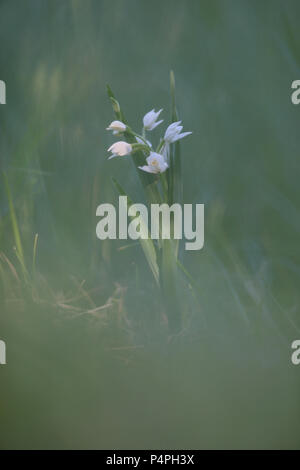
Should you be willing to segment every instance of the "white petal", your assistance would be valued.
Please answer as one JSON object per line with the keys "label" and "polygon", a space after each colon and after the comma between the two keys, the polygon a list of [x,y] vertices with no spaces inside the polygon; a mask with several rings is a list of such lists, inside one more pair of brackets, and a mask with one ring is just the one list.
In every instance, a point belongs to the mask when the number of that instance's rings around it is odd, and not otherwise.
{"label": "white petal", "polygon": [[167,170],[168,166],[169,165],[165,162],[163,162],[160,167],[160,171],[163,172]]}
{"label": "white petal", "polygon": [[163,122],[163,120],[161,120],[157,122],[152,125],[150,129],[149,127],[148,130],[152,130],[156,128],[157,126]]}
{"label": "white petal", "polygon": [[150,173],[154,174],[152,173],[157,173],[157,171],[155,171],[152,167],[148,166],[139,166],[138,168],[146,172]]}
{"label": "white petal", "polygon": [[148,130],[153,130],[156,125],[156,121],[159,115],[162,111],[162,109],[157,112],[156,113],[154,109],[145,114],[145,115],[143,119],[143,124],[145,129]]}
{"label": "white petal", "polygon": [[109,151],[120,156],[130,155],[128,154],[130,154],[132,150],[132,146],[128,143],[124,141],[117,141],[119,142],[115,142],[108,150]]}
{"label": "white petal", "polygon": [[168,126],[167,131],[170,130],[172,130],[176,128],[181,124],[181,121],[176,121],[178,122],[174,122]]}
{"label": "white petal", "polygon": [[124,132],[126,129],[126,125],[120,121],[116,120],[111,122],[108,128],[105,129],[108,130],[112,130],[114,132]]}
{"label": "white petal", "polygon": [[193,133],[191,132],[185,132],[180,134],[179,134],[173,138],[172,142],[174,142],[183,138]]}
{"label": "white petal", "polygon": [[164,157],[162,155],[155,152],[150,152],[150,154],[146,159],[147,162],[150,166],[151,164],[151,163],[154,159],[160,164],[164,162]]}

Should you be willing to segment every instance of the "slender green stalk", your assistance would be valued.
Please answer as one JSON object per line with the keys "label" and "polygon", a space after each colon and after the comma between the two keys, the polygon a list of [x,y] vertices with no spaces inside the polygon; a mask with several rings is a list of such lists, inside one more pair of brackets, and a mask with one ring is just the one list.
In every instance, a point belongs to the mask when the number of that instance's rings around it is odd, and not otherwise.
{"label": "slender green stalk", "polygon": [[174,334],[178,333],[181,329],[182,319],[181,307],[177,293],[177,268],[174,250],[174,241],[171,239],[166,239],[162,241],[160,269],[161,289],[162,298],[168,320],[170,332]]}
{"label": "slender green stalk", "polygon": [[[147,260],[156,282],[159,286],[159,269],[157,263],[157,259],[155,247],[153,240],[149,237],[148,228],[145,224],[144,225],[141,220],[141,232],[145,232],[148,238],[139,238],[139,241],[144,252],[145,256]],[[133,202],[126,193],[120,184],[113,178],[113,182],[119,193],[121,195],[127,196],[127,202],[129,208],[133,203]]]}
{"label": "slender green stalk", "polygon": [[[153,183],[155,179],[155,176],[146,173],[142,171],[137,167],[141,165],[144,160],[144,156],[142,152],[137,152],[132,155],[132,157],[137,174],[144,188]],[[113,109],[115,113],[117,119],[127,125],[127,122],[118,102],[115,97],[109,85],[107,85],[107,89],[108,95],[111,101]],[[124,135],[127,141],[131,144],[136,143],[136,139],[132,132],[125,132]]]}
{"label": "slender green stalk", "polygon": [[23,249],[21,239],[19,227],[16,215],[8,179],[5,173],[3,171],[3,176],[5,188],[6,193],[9,205],[9,210],[12,227],[14,237],[15,245],[15,250],[17,258],[21,266],[22,271],[24,279],[27,283],[28,279],[28,272],[26,267]]}
{"label": "slender green stalk", "polygon": [[[161,286],[161,291],[163,302],[168,320],[170,332],[174,335],[180,331],[182,323],[182,316],[180,300],[177,295],[178,269],[176,261],[177,261],[179,241],[172,239],[174,231],[174,220],[171,216],[171,240],[162,240],[162,247],[159,259]],[[180,154],[178,152],[179,147],[173,144],[170,147],[170,158],[169,167],[166,173],[161,175],[161,182],[163,187],[164,197],[165,201],[171,206],[174,202],[181,202],[176,200],[174,196],[176,187],[181,180]],[[175,101],[175,81],[173,72],[171,70],[170,77],[171,99],[172,108],[171,117],[171,121],[174,122],[178,120]],[[165,141],[161,141],[158,147],[159,152],[162,148]],[[175,166],[175,159],[177,159],[177,165]]]}
{"label": "slender green stalk", "polygon": [[36,262],[37,248],[38,238],[38,234],[36,233],[35,235],[33,247],[33,254],[32,269],[32,273],[33,279],[35,278],[36,268]]}

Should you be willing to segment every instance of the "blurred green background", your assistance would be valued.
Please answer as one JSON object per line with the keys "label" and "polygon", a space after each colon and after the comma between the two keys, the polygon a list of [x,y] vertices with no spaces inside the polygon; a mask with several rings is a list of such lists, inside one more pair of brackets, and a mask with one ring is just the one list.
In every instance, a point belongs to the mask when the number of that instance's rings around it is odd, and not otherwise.
{"label": "blurred green background", "polygon": [[[0,448],[11,448],[148,448],[300,448],[300,366],[291,365],[291,341],[300,338],[299,301],[300,256],[299,137],[300,108],[291,104],[291,81],[300,78],[299,0],[151,0],[1,0],[0,5],[0,78],[7,84],[7,105],[0,105],[0,339],[7,341],[7,366],[0,366]],[[100,241],[95,238],[97,205],[118,200],[110,178],[115,175],[134,199],[141,202],[142,194],[129,158],[108,160],[106,150],[113,138],[104,130],[113,117],[105,86],[109,82],[133,128],[140,129],[142,116],[151,109],[163,107],[166,123],[169,115],[169,70],[175,71],[179,116],[193,135],[182,142],[184,202],[205,204],[205,247],[199,252],[182,252],[182,260],[197,283],[196,299],[188,283],[182,285],[185,325],[182,335],[174,340],[168,339],[162,320],[157,292],[139,245],[120,241]],[[20,234],[26,275],[16,255],[11,206],[1,171],[6,174]],[[34,263],[34,235],[39,234]]]}

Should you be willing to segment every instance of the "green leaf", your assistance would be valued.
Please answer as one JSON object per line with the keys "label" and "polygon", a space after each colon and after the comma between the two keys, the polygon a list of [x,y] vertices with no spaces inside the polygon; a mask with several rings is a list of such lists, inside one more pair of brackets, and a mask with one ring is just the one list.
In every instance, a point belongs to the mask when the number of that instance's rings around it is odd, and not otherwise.
{"label": "green leaf", "polygon": [[107,83],[107,92],[112,104],[113,109],[115,113],[117,119],[125,124],[127,124],[127,123],[123,114],[120,107],[119,103],[115,97],[109,85]]}
{"label": "green leaf", "polygon": [[[174,202],[182,203],[182,194],[183,190],[182,183],[181,160],[180,147],[180,142],[178,141],[171,145],[170,152],[170,162],[169,183],[169,203],[171,204]],[[173,123],[179,120],[176,105],[175,78],[174,73],[171,69],[170,76],[170,83],[171,105],[171,119]]]}
{"label": "green leaf", "polygon": [[[174,203],[182,203],[183,189],[182,178],[181,163],[180,142],[178,141],[170,145],[170,167],[168,171],[168,200],[170,205]],[[170,83],[171,105],[171,121],[174,122],[179,121],[176,105],[175,78],[174,73],[171,69],[170,74]],[[175,248],[176,252],[176,256],[178,255],[179,243],[177,239]]]}
{"label": "green leaf", "polygon": [[178,120],[178,116],[176,108],[176,101],[175,82],[175,76],[173,70],[171,70],[170,73],[170,84],[171,104],[171,116],[172,122],[176,122]]}
{"label": "green leaf", "polygon": [[[148,239],[138,239],[144,252],[146,258],[148,262],[149,266],[158,285],[159,285],[159,271],[158,267],[155,247],[153,241],[149,236],[148,227],[144,224],[141,223],[141,231],[148,231]],[[120,195],[127,196],[127,202],[129,208],[133,203],[130,198],[116,179],[112,178],[114,184]],[[131,219],[134,220],[133,216]]]}
{"label": "green leaf", "polygon": [[180,331],[182,322],[182,315],[180,301],[178,294],[178,287],[177,283],[178,279],[178,270],[176,261],[175,242],[171,239],[164,239],[162,242],[162,247],[160,255],[160,274],[162,297],[168,319],[169,328],[172,333],[177,333]]}

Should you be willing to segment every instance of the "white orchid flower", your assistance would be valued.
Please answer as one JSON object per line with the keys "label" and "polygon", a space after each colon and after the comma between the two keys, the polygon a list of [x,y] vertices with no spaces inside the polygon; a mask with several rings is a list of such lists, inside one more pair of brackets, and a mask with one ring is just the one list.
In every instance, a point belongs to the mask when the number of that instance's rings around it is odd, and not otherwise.
{"label": "white orchid flower", "polygon": [[164,121],[162,120],[161,120],[157,122],[156,121],[158,117],[162,111],[162,109],[157,112],[156,113],[154,109],[144,115],[143,121],[144,129],[150,131],[151,131],[155,128],[161,123]]}
{"label": "white orchid flower", "polygon": [[165,133],[164,138],[165,143],[170,144],[185,137],[186,136],[192,134],[192,132],[185,132],[181,133],[183,126],[180,125],[182,121],[177,121],[179,122],[175,122],[168,126],[168,127]]}
{"label": "white orchid flower", "polygon": [[132,151],[132,146],[128,143],[124,141],[119,141],[115,143],[107,150],[113,153],[112,154],[109,158],[109,159],[113,158],[117,156],[122,156],[129,155]]}
{"label": "white orchid flower", "polygon": [[146,172],[155,174],[162,173],[168,168],[168,164],[165,161],[163,156],[162,155],[155,152],[151,152],[149,156],[146,159],[148,165],[138,167],[142,170]]}
{"label": "white orchid flower", "polygon": [[111,123],[106,129],[107,130],[112,130],[114,135],[125,131],[127,126],[123,123],[120,121],[117,120],[112,122]]}
{"label": "white orchid flower", "polygon": [[145,142],[151,149],[152,147],[152,143],[148,140],[144,139],[144,140],[141,138],[137,136],[136,135],[136,140],[139,144],[144,145],[145,145]]}

